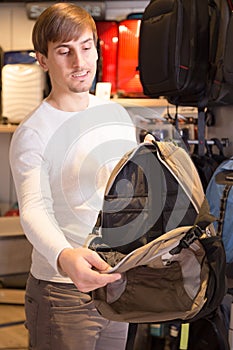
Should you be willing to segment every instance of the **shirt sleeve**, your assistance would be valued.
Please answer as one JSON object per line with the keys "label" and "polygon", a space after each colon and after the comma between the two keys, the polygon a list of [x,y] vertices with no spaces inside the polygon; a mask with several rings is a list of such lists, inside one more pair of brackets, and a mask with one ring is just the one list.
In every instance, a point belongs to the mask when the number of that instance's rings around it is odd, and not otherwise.
{"label": "shirt sleeve", "polygon": [[47,259],[47,260],[58,273],[60,273],[57,264],[57,259],[61,251],[66,248],[72,248],[66,239],[55,218],[53,210],[53,202],[50,189],[48,168],[49,170],[49,164],[46,164],[42,151],[44,146],[41,139],[35,130],[20,125],[13,136],[10,148],[10,164],[15,185],[19,207],[21,223],[26,236],[36,250]]}

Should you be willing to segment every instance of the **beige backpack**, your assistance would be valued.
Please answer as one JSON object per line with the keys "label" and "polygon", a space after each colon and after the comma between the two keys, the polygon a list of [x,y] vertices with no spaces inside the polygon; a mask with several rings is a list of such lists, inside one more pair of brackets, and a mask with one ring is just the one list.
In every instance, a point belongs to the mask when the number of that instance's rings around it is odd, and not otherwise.
{"label": "beige backpack", "polygon": [[189,321],[208,315],[219,306],[226,291],[225,278],[225,255],[221,237],[216,236],[212,223],[214,219],[209,213],[209,209],[198,174],[189,156],[185,150],[171,142],[142,143],[122,158],[112,173],[106,188],[103,207],[92,234],[89,238],[89,247],[99,253],[113,268],[109,273],[120,272],[123,277],[118,281],[93,291],[93,298],[97,309],[106,318],[110,320],[138,323],[160,322],[172,320],[182,320]]}

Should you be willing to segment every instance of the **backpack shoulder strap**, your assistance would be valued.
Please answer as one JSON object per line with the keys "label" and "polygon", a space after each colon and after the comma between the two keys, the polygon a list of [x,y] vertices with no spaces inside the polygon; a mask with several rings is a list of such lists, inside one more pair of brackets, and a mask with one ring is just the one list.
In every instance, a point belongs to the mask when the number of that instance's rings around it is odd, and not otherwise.
{"label": "backpack shoulder strap", "polygon": [[210,211],[209,204],[206,197],[205,196],[196,219],[194,225],[197,225],[203,230],[210,225],[215,221],[216,221],[216,217],[211,214]]}
{"label": "backpack shoulder strap", "polygon": [[223,227],[227,202],[228,196],[233,184],[233,171],[232,174],[228,172],[227,171],[227,175],[225,171],[218,173],[215,177],[216,184],[217,183],[224,186],[221,198],[220,199],[220,208],[218,224],[217,230],[217,234],[221,236],[223,232]]}

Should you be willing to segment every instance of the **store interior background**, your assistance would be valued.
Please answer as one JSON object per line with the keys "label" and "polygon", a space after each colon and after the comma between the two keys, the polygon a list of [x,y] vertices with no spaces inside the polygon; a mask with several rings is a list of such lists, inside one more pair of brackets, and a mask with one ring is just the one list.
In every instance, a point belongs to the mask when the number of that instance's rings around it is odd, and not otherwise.
{"label": "store interior background", "polygon": [[[35,21],[28,18],[26,10],[26,3],[22,2],[0,2],[0,21],[1,25],[0,36],[0,45],[4,51],[17,50],[27,50],[32,49],[31,36],[32,29]],[[0,150],[1,170],[0,193],[0,217],[16,200],[12,178],[10,172],[8,157],[8,152],[12,133],[0,133]],[[216,120],[215,125],[207,128],[206,133],[207,138],[217,137],[220,138],[227,138],[229,141],[228,146],[224,148],[224,154],[229,157],[233,155],[233,147],[232,143],[233,135],[233,106],[228,106],[226,107],[216,108],[214,112]],[[115,0],[111,1],[105,1],[105,20],[115,20],[119,21],[126,18],[129,13],[138,13],[143,12],[149,1],[120,1]],[[160,104],[165,105],[164,101],[158,100],[149,101],[149,107],[155,110],[160,108]],[[146,102],[142,99],[136,103],[140,106]],[[126,103],[130,103],[128,99]]]}

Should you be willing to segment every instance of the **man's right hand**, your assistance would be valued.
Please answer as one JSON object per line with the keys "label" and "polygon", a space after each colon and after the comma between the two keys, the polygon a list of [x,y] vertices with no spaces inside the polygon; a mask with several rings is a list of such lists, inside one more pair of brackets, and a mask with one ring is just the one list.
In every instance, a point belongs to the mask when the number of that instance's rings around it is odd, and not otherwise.
{"label": "man's right hand", "polygon": [[93,290],[104,286],[109,283],[114,282],[122,277],[119,273],[108,274],[103,272],[110,270],[108,269],[112,268],[102,259],[101,259],[97,253],[87,248],[65,248],[60,254],[58,258],[58,265],[61,270],[71,279],[80,292],[88,292]]}

